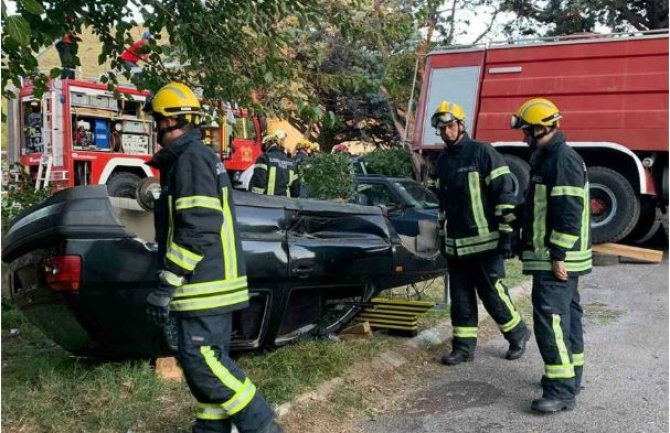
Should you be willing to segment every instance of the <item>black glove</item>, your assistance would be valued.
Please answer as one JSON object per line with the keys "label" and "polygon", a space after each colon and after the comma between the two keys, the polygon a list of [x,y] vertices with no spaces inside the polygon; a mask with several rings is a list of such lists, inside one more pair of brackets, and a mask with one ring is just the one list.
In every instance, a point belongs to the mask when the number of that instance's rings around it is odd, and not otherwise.
{"label": "black glove", "polygon": [[159,326],[166,324],[169,318],[169,306],[171,299],[171,297],[160,295],[160,291],[154,291],[149,294],[147,298],[147,302],[146,313],[149,320],[152,323]]}
{"label": "black glove", "polygon": [[153,324],[161,326],[168,322],[169,316],[169,305],[176,288],[183,284],[184,278],[169,271],[163,270],[158,273],[159,283],[158,287],[147,296],[147,302],[146,313],[149,320]]}
{"label": "black glove", "polygon": [[501,233],[499,241],[499,249],[504,259],[513,259],[516,255],[514,252],[512,245],[512,239],[513,235],[511,234]]}
{"label": "black glove", "polygon": [[440,211],[440,218],[438,221],[438,244],[441,254],[445,257],[447,256],[446,247],[446,222],[443,218],[443,215]]}

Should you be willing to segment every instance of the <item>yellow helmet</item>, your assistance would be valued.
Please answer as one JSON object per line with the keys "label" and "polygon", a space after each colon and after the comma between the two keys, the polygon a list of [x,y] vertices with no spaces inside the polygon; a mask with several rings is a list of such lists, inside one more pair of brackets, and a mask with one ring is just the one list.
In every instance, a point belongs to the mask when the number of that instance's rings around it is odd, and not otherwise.
{"label": "yellow helmet", "polygon": [[297,142],[296,146],[296,150],[304,149],[305,150],[311,150],[312,148],[312,144],[309,140],[302,138]]}
{"label": "yellow helmet", "polygon": [[554,103],[547,99],[543,98],[534,98],[525,102],[511,118],[511,129],[520,129],[535,125],[551,127],[552,126],[559,126],[558,120],[562,118],[558,108]]}
{"label": "yellow helmet", "polygon": [[148,102],[148,110],[146,110],[164,117],[182,117],[190,123],[199,124],[202,112],[200,102],[192,90],[187,86],[181,83],[176,82],[172,82],[162,87]]}
{"label": "yellow helmet", "polygon": [[319,143],[315,142],[312,142],[311,144],[311,148],[312,152],[320,152],[320,147]]}
{"label": "yellow helmet", "polygon": [[439,128],[454,121],[464,121],[466,116],[463,108],[458,104],[447,101],[442,101],[431,118],[431,126],[434,128]]}
{"label": "yellow helmet", "polygon": [[276,131],[272,133],[265,136],[262,140],[263,143],[279,143],[279,142],[287,137],[287,134],[282,130],[276,130]]}

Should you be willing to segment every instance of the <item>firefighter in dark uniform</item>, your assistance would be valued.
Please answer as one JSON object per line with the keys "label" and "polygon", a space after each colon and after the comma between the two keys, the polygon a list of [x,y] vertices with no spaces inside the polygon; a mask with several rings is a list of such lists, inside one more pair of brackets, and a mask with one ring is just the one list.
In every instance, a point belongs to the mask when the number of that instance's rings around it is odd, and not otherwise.
{"label": "firefighter in dark uniform", "polygon": [[153,323],[164,326],[171,313],[176,321],[178,336],[178,358],[190,389],[197,401],[197,418],[192,431],[196,433],[229,433],[234,422],[240,432],[282,432],[274,420],[274,413],[253,384],[229,357],[232,312],[249,307],[249,297],[244,258],[236,225],[232,189],[227,173],[215,154],[202,143],[198,126],[201,116],[199,100],[187,86],[173,82],[163,87],[147,103],[146,110],[152,114],[156,123],[158,143],[163,147],[148,164],[160,170],[161,194],[155,205],[155,221],[159,263],[158,286],[147,296],[147,314]]}
{"label": "firefighter in dark uniform", "polygon": [[451,317],[453,328],[452,352],[443,356],[442,363],[452,365],[473,360],[478,331],[477,294],[509,343],[506,359],[516,360],[523,355],[530,332],[516,309],[502,280],[504,276],[504,258],[512,258],[511,241],[515,203],[510,171],[503,158],[490,144],[471,140],[465,130],[465,111],[458,105],[443,100],[432,117],[431,122],[446,145],[437,162],[436,184],[440,201],[440,222],[442,250],[448,260],[451,297]]}
{"label": "firefighter in dark uniform", "polygon": [[523,131],[525,140],[534,151],[531,157],[531,180],[524,205],[522,221],[522,257],[524,273],[533,275],[532,297],[535,335],[545,366],[542,380],[543,397],[532,402],[532,409],[541,412],[555,412],[572,409],[581,385],[584,360],[584,350],[582,326],[582,310],[577,289],[579,276],[590,272],[592,267],[590,229],[590,212],[587,173],[584,161],[573,149],[567,146],[563,134],[558,130],[560,115],[558,108],[549,100],[535,97],[522,105],[512,119],[512,127]]}
{"label": "firefighter in dark uniform", "polygon": [[277,131],[263,138],[264,153],[258,157],[255,163],[253,175],[250,182],[249,190],[254,193],[260,194],[296,197],[300,196],[300,184],[297,173],[296,162],[285,154],[283,147],[283,141],[287,135],[282,131]]}
{"label": "firefighter in dark uniform", "polygon": [[296,162],[297,169],[305,160],[309,158],[311,152],[312,144],[311,142],[305,139],[300,139],[296,145],[296,153],[294,157],[294,161]]}

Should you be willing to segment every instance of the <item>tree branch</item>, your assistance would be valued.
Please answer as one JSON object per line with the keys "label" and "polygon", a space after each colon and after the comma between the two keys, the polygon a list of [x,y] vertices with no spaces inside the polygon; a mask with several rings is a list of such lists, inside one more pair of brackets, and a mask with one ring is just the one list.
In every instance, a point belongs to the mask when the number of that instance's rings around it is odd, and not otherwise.
{"label": "tree branch", "polygon": [[501,7],[498,7],[494,12],[492,16],[488,26],[487,27],[481,34],[477,36],[471,44],[471,45],[475,45],[476,44],[488,34],[491,30],[495,22],[497,17],[501,11]]}

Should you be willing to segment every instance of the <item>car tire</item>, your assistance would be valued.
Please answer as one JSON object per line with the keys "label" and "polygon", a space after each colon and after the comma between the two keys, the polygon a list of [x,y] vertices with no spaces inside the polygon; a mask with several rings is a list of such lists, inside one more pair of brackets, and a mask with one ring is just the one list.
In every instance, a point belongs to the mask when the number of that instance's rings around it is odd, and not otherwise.
{"label": "car tire", "polygon": [[640,201],[628,180],[616,171],[605,167],[596,166],[588,168],[588,174],[590,189],[590,199],[592,240],[593,244],[620,241],[632,232],[638,222],[640,215]]}
{"label": "car tire", "polygon": [[637,243],[639,244],[644,243],[651,239],[661,227],[661,221],[657,214],[657,210],[656,201],[652,199],[643,196],[641,200],[640,215],[637,223],[632,231],[624,240],[627,242]]}
{"label": "car tire", "polygon": [[107,185],[108,195],[113,197],[136,198],[137,188],[141,180],[140,177],[132,173],[123,172],[123,173],[114,174],[109,179],[106,184]]}
{"label": "car tire", "polygon": [[530,165],[525,161],[519,157],[512,155],[504,155],[505,160],[509,167],[512,174],[512,178],[514,186],[514,190],[515,198],[517,203],[522,203],[524,199],[526,191],[528,187],[530,179]]}

